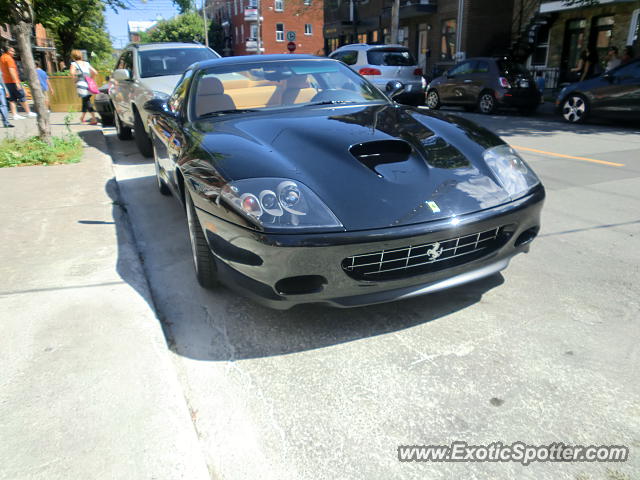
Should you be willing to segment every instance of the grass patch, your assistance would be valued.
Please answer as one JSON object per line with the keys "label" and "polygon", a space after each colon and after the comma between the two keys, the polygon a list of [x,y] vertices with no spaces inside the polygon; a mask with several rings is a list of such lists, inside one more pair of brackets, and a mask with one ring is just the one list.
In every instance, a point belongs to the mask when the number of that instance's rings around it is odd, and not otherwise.
{"label": "grass patch", "polygon": [[34,165],[51,165],[73,163],[80,161],[82,154],[82,141],[78,135],[74,134],[66,134],[68,135],[52,137],[50,145],[42,141],[37,136],[27,139],[7,138],[0,141],[0,168],[5,167],[25,166]]}

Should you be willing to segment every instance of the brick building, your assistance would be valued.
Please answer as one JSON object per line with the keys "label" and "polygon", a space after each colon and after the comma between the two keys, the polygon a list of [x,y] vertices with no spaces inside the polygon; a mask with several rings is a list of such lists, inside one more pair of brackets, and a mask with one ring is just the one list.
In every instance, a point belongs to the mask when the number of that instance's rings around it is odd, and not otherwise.
{"label": "brick building", "polygon": [[258,53],[258,43],[260,43],[260,53],[269,54],[287,53],[288,35],[295,34],[296,53],[317,54],[323,48],[324,42],[322,34],[323,20],[323,0],[261,0],[207,0],[207,15],[224,27],[225,47],[220,53],[226,56],[254,54]]}
{"label": "brick building", "polygon": [[[58,71],[56,47],[53,39],[48,38],[46,30],[41,24],[36,24],[33,29],[32,44],[32,48],[34,59],[40,61],[43,67],[49,74]],[[15,46],[15,39],[8,24],[0,24],[0,43],[5,44],[11,44]],[[20,71],[21,77],[24,78],[24,72]],[[22,66],[19,64],[19,68]]]}
{"label": "brick building", "polygon": [[[600,0],[597,6],[566,5],[560,0],[544,0],[537,3],[531,12],[523,13],[524,18],[529,17],[528,22],[520,21],[520,30],[515,29],[514,52],[533,70],[542,70],[547,78],[547,84],[554,88],[561,83],[572,80],[569,72],[576,64],[581,51],[588,47],[596,51],[603,66],[606,53],[610,46],[615,46],[621,51],[626,46],[631,46],[637,55],[640,48],[639,34],[640,18],[640,2],[624,0]],[[517,0],[526,6],[527,0]]]}
{"label": "brick building", "polygon": [[[486,55],[498,55],[506,53],[510,45],[514,0],[427,0],[400,0],[399,23],[399,41],[410,49],[426,72],[438,71],[453,65],[459,58]],[[327,54],[342,45],[352,43],[390,43],[390,29],[392,0],[325,0],[325,36]]]}

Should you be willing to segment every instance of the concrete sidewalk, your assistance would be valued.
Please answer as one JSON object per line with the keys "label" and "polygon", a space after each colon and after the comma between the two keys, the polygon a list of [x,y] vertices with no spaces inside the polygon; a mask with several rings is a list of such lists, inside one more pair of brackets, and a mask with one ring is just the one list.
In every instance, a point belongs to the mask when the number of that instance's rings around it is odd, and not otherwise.
{"label": "concrete sidewalk", "polygon": [[[0,168],[0,220],[4,245],[0,253],[0,308],[3,331],[0,341],[2,364],[0,379],[0,479],[210,479],[183,393],[178,382],[161,327],[156,316],[125,211],[121,206],[106,145],[99,127],[73,125],[87,144],[82,162],[69,166]],[[23,120],[20,129],[10,129],[21,135],[35,135],[35,120]],[[63,114],[52,115],[55,132],[64,129]]]}
{"label": "concrete sidewalk", "polygon": [[[93,126],[86,124],[81,124],[79,120],[81,115],[78,111],[71,113],[50,113],[50,122],[52,135],[62,135],[67,133],[65,122],[65,117],[69,116],[71,130],[76,132],[97,131],[101,131],[101,125]],[[26,118],[22,120],[13,120],[9,121],[14,125],[14,128],[6,128],[0,127],[0,140],[4,138],[26,138],[38,135],[36,118]],[[25,113],[21,111],[21,116]],[[86,119],[90,119],[88,114]]]}

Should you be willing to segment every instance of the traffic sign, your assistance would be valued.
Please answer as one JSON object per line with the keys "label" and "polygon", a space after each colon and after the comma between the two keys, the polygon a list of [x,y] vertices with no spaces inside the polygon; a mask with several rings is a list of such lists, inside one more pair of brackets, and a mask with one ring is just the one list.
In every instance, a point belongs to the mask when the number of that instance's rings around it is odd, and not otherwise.
{"label": "traffic sign", "polygon": [[286,38],[288,42],[295,42],[296,39],[296,35],[295,31],[288,31],[286,35]]}
{"label": "traffic sign", "polygon": [[292,41],[287,44],[287,48],[291,53],[295,51],[296,47],[296,46],[295,42],[292,42]]}

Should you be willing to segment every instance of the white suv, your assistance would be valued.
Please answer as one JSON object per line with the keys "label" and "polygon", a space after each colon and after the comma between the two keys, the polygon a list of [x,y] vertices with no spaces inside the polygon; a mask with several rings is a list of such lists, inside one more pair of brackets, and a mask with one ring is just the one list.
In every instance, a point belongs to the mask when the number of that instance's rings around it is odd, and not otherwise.
{"label": "white suv", "polygon": [[399,102],[414,105],[420,105],[424,104],[426,81],[422,76],[423,72],[408,49],[402,45],[385,45],[351,44],[340,47],[329,55],[329,57],[341,61],[364,77],[384,92],[389,81],[400,81],[404,86],[404,92],[394,99]]}
{"label": "white suv", "polygon": [[153,43],[149,44],[133,44],[126,47],[119,59],[115,69],[110,78],[109,95],[114,108],[114,120],[118,138],[122,140],[131,140],[133,128],[136,143],[141,153],[147,157],[152,157],[153,151],[148,133],[147,114],[143,107],[145,102],[157,96],[169,96],[183,73],[192,63],[221,57],[216,52],[200,44],[180,43]]}

